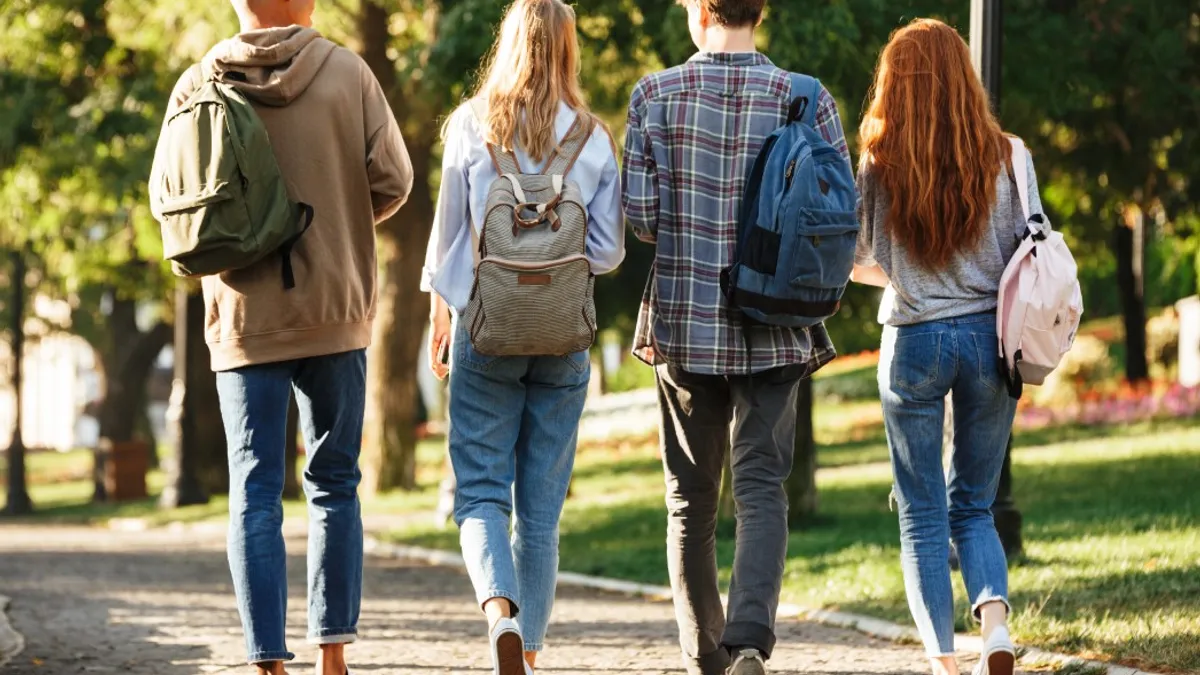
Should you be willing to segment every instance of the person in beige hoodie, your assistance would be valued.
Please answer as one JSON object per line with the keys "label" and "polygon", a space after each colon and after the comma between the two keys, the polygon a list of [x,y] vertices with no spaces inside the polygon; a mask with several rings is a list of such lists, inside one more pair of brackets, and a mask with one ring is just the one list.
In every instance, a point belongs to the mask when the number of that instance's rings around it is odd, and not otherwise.
{"label": "person in beige hoodie", "polygon": [[316,219],[292,252],[296,287],[286,291],[279,283],[278,261],[270,258],[254,266],[202,279],[207,316],[205,328],[229,447],[230,499],[229,560],[250,662],[260,674],[283,674],[283,663],[294,658],[285,641],[287,589],[281,501],[285,470],[285,428],[290,395],[295,392],[308,455],[303,482],[309,505],[308,584],[308,641],[320,647],[317,675],[346,675],[345,644],[355,641],[362,589],[363,537],[357,489],[361,477],[358,467],[366,392],[366,355],[375,309],[377,263],[374,226],[394,215],[406,200],[413,182],[412,167],[398,126],[377,79],[358,56],[326,39],[310,27],[315,0],[232,0],[244,32],[215,46],[201,63],[187,70],[176,86],[167,112],[170,116],[211,76],[245,93],[263,121],[291,198],[313,205]]}

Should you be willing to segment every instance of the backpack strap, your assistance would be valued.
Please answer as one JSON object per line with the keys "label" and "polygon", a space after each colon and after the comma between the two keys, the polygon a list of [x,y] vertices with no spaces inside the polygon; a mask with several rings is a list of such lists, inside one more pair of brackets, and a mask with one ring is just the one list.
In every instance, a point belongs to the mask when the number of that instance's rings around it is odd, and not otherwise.
{"label": "backpack strap", "polygon": [[1012,146],[1011,164],[1013,169],[1016,185],[1023,212],[1026,226],[1031,216],[1030,207],[1030,199],[1028,191],[1028,185],[1027,150],[1022,140],[1016,137],[1010,137],[1009,141]]}
{"label": "backpack strap", "polygon": [[[769,137],[757,156],[743,192],[742,206],[740,216],[740,234],[743,238],[747,236],[751,228],[757,224],[751,220],[755,214],[761,192],[761,186],[770,154],[778,138],[774,135]],[[740,241],[739,247],[746,242]]]}
{"label": "backpack strap", "polygon": [[[512,174],[520,175],[522,172],[518,160],[512,151],[487,142],[486,146],[494,167],[499,175]],[[470,100],[468,104],[477,122],[482,125],[486,121],[487,103],[478,97]]]}
{"label": "backpack strap", "polygon": [[808,126],[816,128],[816,116],[820,95],[823,89],[821,82],[815,78],[797,73],[789,73],[792,102],[789,111],[788,123],[798,121]]}
{"label": "backpack strap", "polygon": [[571,126],[561,141],[556,144],[540,174],[552,176],[564,176],[572,169],[590,138],[582,133],[584,122],[582,115],[577,115]]}
{"label": "backpack strap", "polygon": [[560,143],[556,144],[545,166],[540,173],[544,175],[556,176],[566,176],[573,167],[590,139],[589,135],[583,133],[584,120],[583,115],[579,114]]}
{"label": "backpack strap", "polygon": [[494,166],[500,175],[520,175],[522,172],[518,161],[514,153],[510,150],[489,143],[486,145]]}
{"label": "backpack strap", "polygon": [[282,260],[282,270],[284,289],[291,290],[296,286],[292,260],[293,249],[300,239],[312,225],[315,215],[314,207],[306,203],[298,203],[300,209],[305,222],[301,230],[294,236],[282,245],[279,250]]}

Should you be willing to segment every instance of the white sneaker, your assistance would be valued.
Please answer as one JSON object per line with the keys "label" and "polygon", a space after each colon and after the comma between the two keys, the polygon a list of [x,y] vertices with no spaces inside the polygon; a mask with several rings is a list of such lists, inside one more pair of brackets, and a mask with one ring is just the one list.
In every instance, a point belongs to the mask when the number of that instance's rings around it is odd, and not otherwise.
{"label": "white sneaker", "polygon": [[742,649],[738,653],[728,671],[729,675],[766,675],[766,671],[765,664],[760,652],[755,649]]}
{"label": "white sneaker", "polygon": [[524,658],[524,642],[518,626],[515,621],[510,618],[505,618],[498,621],[492,626],[490,638],[493,662],[493,675],[528,675],[529,671]]}
{"label": "white sneaker", "polygon": [[973,671],[974,675],[1013,675],[1015,667],[1016,651],[1007,628],[1002,626],[995,629],[985,642],[980,661]]}

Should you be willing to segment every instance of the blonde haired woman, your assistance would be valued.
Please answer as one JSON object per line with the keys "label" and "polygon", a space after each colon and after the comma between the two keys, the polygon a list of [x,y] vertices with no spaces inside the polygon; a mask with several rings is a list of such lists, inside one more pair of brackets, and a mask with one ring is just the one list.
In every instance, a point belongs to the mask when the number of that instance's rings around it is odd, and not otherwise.
{"label": "blonde haired woman", "polygon": [[[421,288],[434,294],[429,349],[434,371],[440,378],[450,374],[450,454],[457,480],[455,516],[471,581],[488,620],[495,674],[524,675],[542,648],[555,593],[558,562],[558,525],[573,466],[577,433],[591,370],[587,351],[563,356],[491,357],[476,353],[463,325],[452,332],[451,313],[459,317],[465,311],[475,279],[474,253],[490,187],[500,176],[498,156],[517,163],[523,172],[536,173],[554,159],[556,148],[581,134],[587,141],[565,177],[579,186],[589,214],[587,253],[594,275],[613,271],[625,257],[618,166],[608,131],[588,110],[578,81],[579,52],[574,11],[560,0],[516,0],[508,10],[475,97],[452,114],[445,127],[442,185]],[[442,357],[453,343],[453,372]]]}

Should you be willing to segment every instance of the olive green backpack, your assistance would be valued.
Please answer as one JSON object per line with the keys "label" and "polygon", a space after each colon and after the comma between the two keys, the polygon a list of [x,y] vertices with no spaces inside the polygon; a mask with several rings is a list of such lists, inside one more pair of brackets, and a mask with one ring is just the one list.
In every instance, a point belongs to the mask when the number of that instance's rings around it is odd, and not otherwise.
{"label": "olive green backpack", "polygon": [[160,222],[165,260],[171,261],[174,274],[184,277],[203,277],[248,267],[275,253],[281,255],[283,284],[287,290],[296,286],[290,258],[293,246],[313,222],[313,207],[291,200],[270,144],[266,127],[246,97],[230,84],[208,77],[202,86],[166,120],[157,145],[149,186],[152,214]]}

